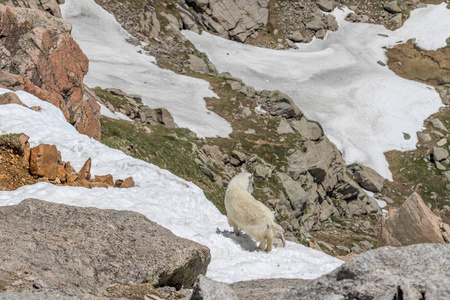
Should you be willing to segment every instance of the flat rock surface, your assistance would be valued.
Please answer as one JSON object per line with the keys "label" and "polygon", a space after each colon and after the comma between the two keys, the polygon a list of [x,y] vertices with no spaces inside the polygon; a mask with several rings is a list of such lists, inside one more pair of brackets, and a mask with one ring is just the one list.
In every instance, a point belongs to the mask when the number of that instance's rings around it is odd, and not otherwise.
{"label": "flat rock surface", "polygon": [[76,207],[27,198],[17,205],[0,207],[0,243],[2,247],[2,254],[0,260],[0,291],[15,291],[39,289],[75,290],[99,296],[107,295],[106,288],[115,284],[138,285],[142,283],[148,283],[159,286],[191,287],[199,274],[205,273],[210,260],[209,248],[176,236],[166,229],[151,221],[144,216],[135,212]]}
{"label": "flat rock surface", "polygon": [[384,247],[366,252],[351,259],[345,264],[329,274],[325,275],[298,289],[272,298],[275,299],[450,299],[450,245],[440,244],[419,244],[400,248]]}

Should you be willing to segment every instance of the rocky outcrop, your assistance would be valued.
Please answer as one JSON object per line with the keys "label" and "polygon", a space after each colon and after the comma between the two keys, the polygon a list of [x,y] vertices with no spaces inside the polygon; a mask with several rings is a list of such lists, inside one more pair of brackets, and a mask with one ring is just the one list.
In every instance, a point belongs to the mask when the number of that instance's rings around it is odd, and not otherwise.
{"label": "rocky outcrop", "polygon": [[[79,294],[85,293],[100,297],[107,297],[119,285],[136,286],[150,284],[158,286],[192,287],[198,275],[205,273],[210,259],[209,249],[194,242],[175,236],[168,230],[151,221],[144,216],[135,212],[76,207],[31,199],[27,199],[16,205],[4,207],[0,210],[0,240],[2,240],[2,255],[0,267],[0,275],[1,289],[11,291],[42,290],[76,290]],[[114,294],[116,299],[121,295]]]}
{"label": "rocky outcrop", "polygon": [[14,6],[18,7],[36,9],[40,10],[45,11],[56,17],[60,18],[62,17],[61,12],[58,4],[62,4],[66,1],[64,0],[6,0],[5,3],[8,6]]}
{"label": "rocky outcrop", "polygon": [[446,224],[427,207],[420,196],[414,192],[402,205],[397,211],[383,218],[380,225],[379,246],[403,246],[422,243],[450,243],[450,226]]}
{"label": "rocky outcrop", "polygon": [[360,186],[365,189],[372,192],[381,192],[384,185],[384,178],[371,168],[364,166],[360,164],[353,164],[349,166],[350,171],[353,173],[353,177]]}
{"label": "rocky outcrop", "polygon": [[450,258],[450,245],[430,244],[423,244],[399,248],[385,247],[366,252],[351,259],[345,264],[329,274],[313,281],[309,284],[294,291],[279,295],[277,299],[445,299],[450,298],[450,266],[448,262]]}
{"label": "rocky outcrop", "polygon": [[2,38],[0,42],[0,85],[13,90],[25,90],[41,99],[49,102],[60,108],[68,122],[74,125],[79,132],[100,140],[99,106],[95,101],[83,100],[83,78],[88,70],[88,61],[86,57],[70,35],[71,24],[61,19],[53,17],[44,11],[6,6],[0,5],[0,34]]}
{"label": "rocky outcrop", "polygon": [[[91,158],[87,160],[79,172],[76,172],[69,162],[62,161],[60,152],[55,145],[41,144],[35,147],[31,148],[28,142],[29,137],[23,133],[19,135],[14,135],[0,136],[0,190],[12,190],[24,185],[34,183],[39,181],[48,182],[58,185],[66,185],[83,187],[87,188],[102,187],[107,188],[107,187],[130,188],[135,186],[134,178],[130,177],[123,180],[119,179],[114,182],[113,176],[109,174],[101,176],[97,175],[91,179]],[[2,152],[6,152],[3,157]]]}
{"label": "rocky outcrop", "polygon": [[194,20],[205,29],[223,37],[232,39],[244,43],[246,39],[261,27],[266,25],[269,19],[268,0],[185,0],[186,5],[193,8],[194,12],[185,9],[182,13],[186,16],[182,19],[187,29],[191,26],[185,19],[190,20]]}

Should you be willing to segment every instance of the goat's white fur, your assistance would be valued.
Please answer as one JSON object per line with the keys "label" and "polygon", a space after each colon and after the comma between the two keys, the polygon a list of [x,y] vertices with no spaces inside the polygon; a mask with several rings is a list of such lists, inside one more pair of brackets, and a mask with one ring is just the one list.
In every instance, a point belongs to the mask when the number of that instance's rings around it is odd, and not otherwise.
{"label": "goat's white fur", "polygon": [[252,173],[241,172],[232,179],[229,184],[225,196],[225,206],[229,225],[233,227],[235,235],[239,235],[239,227],[243,230],[251,237],[261,244],[257,247],[268,252],[272,250],[272,242],[274,237],[281,235],[283,246],[285,246],[285,240],[283,235],[284,231],[282,227],[275,223],[273,212],[263,204],[255,199],[251,194],[253,189],[252,178]]}

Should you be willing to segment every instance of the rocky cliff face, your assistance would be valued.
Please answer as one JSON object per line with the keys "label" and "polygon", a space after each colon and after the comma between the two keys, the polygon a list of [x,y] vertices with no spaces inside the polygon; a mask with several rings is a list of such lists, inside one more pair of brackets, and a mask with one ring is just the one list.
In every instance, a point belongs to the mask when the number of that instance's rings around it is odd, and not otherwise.
{"label": "rocky cliff face", "polygon": [[33,94],[43,100],[50,102],[61,109],[68,122],[72,123],[80,132],[96,139],[100,138],[99,112],[100,106],[92,100],[84,100],[83,95],[83,78],[88,70],[88,60],[79,47],[70,35],[71,25],[67,21],[50,16],[45,11],[12,7],[0,6],[0,34],[2,38],[0,42],[0,50],[2,54],[0,60],[0,85],[15,90],[24,90]]}

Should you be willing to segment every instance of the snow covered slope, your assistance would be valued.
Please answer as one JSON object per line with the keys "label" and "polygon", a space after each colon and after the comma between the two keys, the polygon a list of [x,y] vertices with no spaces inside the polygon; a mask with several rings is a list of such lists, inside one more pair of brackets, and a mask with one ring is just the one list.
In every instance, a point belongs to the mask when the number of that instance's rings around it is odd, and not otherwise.
{"label": "snow covered slope", "polygon": [[[297,44],[299,51],[280,51],[254,47],[223,39],[205,32],[201,35],[188,31],[182,32],[200,51],[205,52],[221,73],[226,71],[259,90],[266,89],[280,90],[290,95],[308,118],[319,121],[331,141],[335,143],[348,163],[359,162],[373,168],[386,178],[392,178],[383,152],[394,149],[401,150],[414,149],[417,142],[416,132],[422,128],[423,120],[436,111],[442,104],[438,94],[433,88],[417,82],[406,80],[397,76],[385,66],[381,66],[378,61],[387,62],[383,47],[392,46],[416,37],[418,45],[426,49],[435,49],[446,45],[445,39],[450,36],[450,10],[443,4],[415,10],[401,29],[392,32],[379,25],[346,22],[344,19],[350,10],[341,11],[337,9],[333,12],[340,26],[338,32],[329,32],[325,40],[316,39],[308,44]],[[411,140],[404,140],[403,132],[411,136]]]}
{"label": "snow covered slope", "polygon": [[[93,139],[79,133],[67,122],[58,108],[27,93],[20,91],[16,93],[24,103],[30,106],[38,105],[42,107],[41,111],[37,112],[15,104],[0,105],[0,134],[23,132],[29,136],[31,147],[43,143],[54,144],[61,152],[63,161],[70,161],[76,170],[80,169],[87,158],[92,157],[92,175],[112,174],[116,178],[124,178],[132,175],[137,186],[129,189],[107,188],[99,188],[87,189],[79,187],[60,187],[45,183],[41,183],[8,192],[4,191],[0,192],[0,205],[13,205],[28,197],[72,205],[136,211],[145,215],[150,219],[167,228],[177,235],[190,239],[207,246],[211,249],[212,259],[207,275],[213,279],[226,282],[263,278],[315,278],[329,272],[338,266],[343,262],[321,252],[290,242],[283,248],[276,248],[270,253],[255,251],[255,244],[250,238],[243,236],[236,238],[229,227],[226,219],[204,195],[202,190],[193,184],[177,177],[172,174],[153,165],[130,157],[119,151],[110,148]],[[9,90],[0,89],[0,95]]]}
{"label": "snow covered slope", "polygon": [[218,97],[215,93],[209,89],[209,83],[206,81],[179,75],[167,70],[160,69],[155,63],[155,58],[138,52],[142,48],[129,44],[124,40],[130,36],[115,19],[115,18],[92,0],[68,0],[61,6],[62,16],[73,24],[72,35],[90,61],[88,73],[83,82],[90,87],[117,88],[129,93],[141,95],[144,104],[152,108],[164,107],[170,111],[179,127],[187,127],[201,137],[213,137],[217,135],[227,137],[232,130],[231,125],[221,117],[207,109],[204,97]]}

